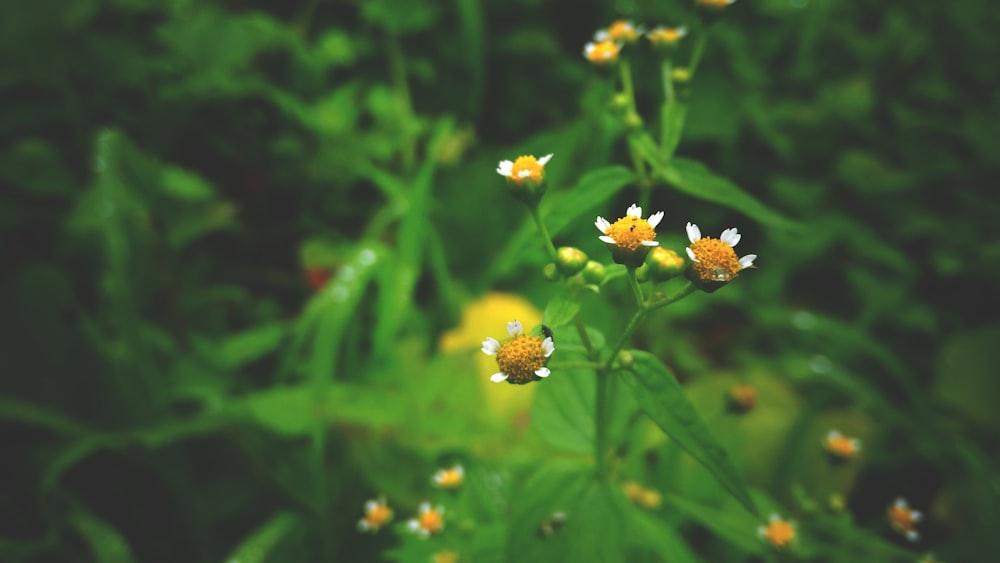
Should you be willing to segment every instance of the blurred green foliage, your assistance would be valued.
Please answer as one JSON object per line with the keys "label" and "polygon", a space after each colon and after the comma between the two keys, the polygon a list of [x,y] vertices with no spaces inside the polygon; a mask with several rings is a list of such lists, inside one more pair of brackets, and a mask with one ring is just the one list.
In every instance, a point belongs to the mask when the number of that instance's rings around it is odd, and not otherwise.
{"label": "blurred green foliage", "polygon": [[[672,408],[640,373],[629,384],[651,386],[653,423],[671,428],[690,407],[706,422],[676,431],[718,438],[728,452],[710,452],[725,488],[646,420],[613,419],[608,438],[621,447],[614,478],[640,482],[663,493],[662,508],[638,511],[613,481],[592,480],[593,386],[569,369],[512,398],[487,394],[475,358],[481,338],[502,334],[505,313],[452,348],[441,338],[479,297],[496,289],[523,295],[558,328],[580,309],[596,340],[616,333],[632,300],[622,279],[611,277],[601,290],[609,299],[565,295],[539,275],[548,260],[531,223],[493,171],[500,159],[554,153],[542,214],[556,240],[606,260],[591,222],[637,200],[624,133],[607,106],[610,78],[579,55],[593,30],[623,16],[648,25],[694,23],[690,2],[342,0],[273,3],[249,0],[46,0],[5,5],[0,23],[0,223],[3,374],[0,390],[0,432],[7,450],[0,471],[0,560],[15,562],[423,561],[445,547],[469,561],[700,561],[770,560],[755,531],[772,510],[797,519],[802,538],[796,557],[819,561],[905,561],[931,549],[943,560],[980,560],[999,550],[1000,493],[997,289],[1000,279],[1000,202],[991,191],[1000,168],[997,12],[989,2],[738,1],[712,29],[691,95],[677,158],[656,168],[675,187],[652,192],[663,245],[680,251],[687,220],[712,233],[737,224],[760,267],[712,296],[698,294],[645,321],[636,339],[653,371],[676,375],[688,398]],[[467,467],[466,483],[448,502],[448,531],[430,543],[404,533],[405,520],[431,495],[430,474],[455,461]],[[635,49],[635,87],[640,113],[656,117],[660,79],[649,49]],[[925,512],[916,548],[889,530],[884,509],[899,495]],[[400,533],[357,534],[363,503],[381,493],[390,500]],[[819,444],[830,427],[863,439],[858,461],[831,467]],[[758,389],[758,406],[742,417],[723,412],[726,390],[739,381]],[[560,505],[571,518],[549,538],[537,530]],[[584,358],[568,328],[555,337],[565,358]],[[739,506],[736,480],[746,480],[760,518]],[[636,408],[622,390],[618,412]]]}

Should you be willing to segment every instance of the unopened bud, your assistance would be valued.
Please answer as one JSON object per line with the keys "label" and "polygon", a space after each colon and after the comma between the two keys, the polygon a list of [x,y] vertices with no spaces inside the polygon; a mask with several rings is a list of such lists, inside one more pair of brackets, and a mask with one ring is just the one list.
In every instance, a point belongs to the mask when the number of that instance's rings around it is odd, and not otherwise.
{"label": "unopened bud", "polygon": [[590,259],[585,265],[582,274],[583,277],[586,282],[592,284],[600,284],[604,279],[606,275],[606,269],[604,265],[599,262]]}
{"label": "unopened bud", "polygon": [[755,407],[757,394],[755,388],[748,385],[737,384],[731,387],[727,397],[730,410],[739,413],[745,413],[750,411]]}
{"label": "unopened bud", "polygon": [[557,258],[556,265],[560,273],[567,277],[575,275],[585,268],[588,262],[588,256],[581,250],[574,247],[560,247],[557,251]]}
{"label": "unopened bud", "polygon": [[679,254],[672,250],[661,247],[654,247],[650,252],[646,259],[645,264],[648,268],[650,277],[654,280],[659,282],[671,279],[679,275],[684,271],[685,261]]}

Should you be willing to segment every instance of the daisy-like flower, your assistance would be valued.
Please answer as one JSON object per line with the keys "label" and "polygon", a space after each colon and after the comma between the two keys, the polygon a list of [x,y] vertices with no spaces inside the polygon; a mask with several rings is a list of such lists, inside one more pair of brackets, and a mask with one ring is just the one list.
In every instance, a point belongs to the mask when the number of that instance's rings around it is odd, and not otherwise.
{"label": "daisy-like flower", "polygon": [[445,551],[437,552],[433,554],[432,559],[432,563],[458,563],[459,557],[457,553],[453,551],[447,550]]}
{"label": "daisy-like flower", "polygon": [[771,513],[767,526],[759,526],[757,532],[759,537],[773,547],[781,549],[788,548],[794,540],[796,535],[796,526],[794,521],[782,519],[777,513]]}
{"label": "daisy-like flower", "polygon": [[695,275],[695,281],[704,284],[724,284],[735,278],[741,270],[752,267],[757,255],[751,254],[738,258],[733,248],[737,245],[741,237],[736,228],[724,229],[719,239],[708,237],[702,238],[698,225],[688,222],[686,229],[691,244],[685,249],[692,262],[692,270]]}
{"label": "daisy-like flower", "polygon": [[888,507],[886,516],[889,523],[893,529],[903,535],[909,540],[915,542],[920,538],[919,534],[915,529],[915,525],[922,520],[923,516],[921,512],[909,508],[907,501],[901,497],[897,497],[893,504]]}
{"label": "daisy-like flower", "polygon": [[675,47],[687,34],[687,28],[682,26],[678,27],[671,27],[659,26],[646,33],[646,37],[654,47]]}
{"label": "daisy-like flower", "polygon": [[546,190],[545,173],[544,167],[551,159],[553,155],[549,154],[537,159],[532,155],[523,155],[513,161],[504,160],[499,163],[497,173],[505,177],[511,194],[516,198],[529,205],[536,205]]}
{"label": "daisy-like flower", "polygon": [[426,539],[431,535],[439,533],[444,529],[444,508],[441,506],[432,507],[428,501],[420,504],[417,517],[407,521],[407,529],[415,533]]}
{"label": "daisy-like flower", "polygon": [[364,517],[359,520],[357,524],[357,530],[364,532],[376,532],[384,525],[390,522],[393,517],[393,510],[388,506],[384,497],[380,497],[377,499],[368,500],[364,506]]}
{"label": "daisy-like flower", "polygon": [[618,263],[635,268],[642,264],[650,248],[657,246],[655,228],[660,222],[665,214],[661,211],[653,214],[647,220],[642,218],[642,209],[633,203],[628,209],[625,216],[612,223],[598,215],[594,225],[603,233],[598,238],[610,246],[614,260]]}
{"label": "daisy-like flower", "polygon": [[500,371],[492,375],[490,379],[494,382],[507,382],[513,384],[526,384],[549,376],[551,372],[546,366],[548,359],[554,351],[554,344],[551,336],[542,337],[523,333],[521,321],[514,320],[507,323],[507,332],[512,339],[502,343],[491,337],[487,337],[482,344],[482,350],[486,355],[495,356]]}
{"label": "daisy-like flower", "polygon": [[850,438],[842,434],[836,430],[830,430],[822,442],[823,448],[833,457],[840,460],[849,460],[855,458],[861,450],[861,442],[856,438]]}
{"label": "daisy-like flower", "polygon": [[608,40],[619,43],[632,43],[636,42],[645,29],[635,26],[631,20],[620,19],[611,24],[607,29],[598,30],[594,35],[594,40],[600,42]]}
{"label": "daisy-like flower", "polygon": [[617,62],[623,45],[609,39],[599,41],[586,43],[583,52],[584,56],[592,63],[598,65],[605,65]]}
{"label": "daisy-like flower", "polygon": [[451,489],[456,488],[461,485],[464,480],[464,469],[461,464],[457,464],[452,467],[438,470],[433,476],[432,479],[434,486],[444,489]]}

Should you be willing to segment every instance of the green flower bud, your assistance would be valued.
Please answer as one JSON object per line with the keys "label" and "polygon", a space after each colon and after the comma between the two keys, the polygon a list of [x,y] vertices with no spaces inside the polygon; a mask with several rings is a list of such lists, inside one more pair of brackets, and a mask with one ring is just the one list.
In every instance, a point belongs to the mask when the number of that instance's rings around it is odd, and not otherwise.
{"label": "green flower bud", "polygon": [[656,247],[651,250],[646,259],[645,264],[648,268],[650,277],[654,280],[658,282],[669,280],[684,272],[685,262],[677,253],[672,250],[661,247]]}
{"label": "green flower bud", "polygon": [[585,281],[590,284],[600,284],[604,279],[606,275],[606,269],[604,265],[594,260],[589,260],[585,265],[582,274]]}
{"label": "green flower bud", "polygon": [[567,277],[575,275],[585,268],[588,261],[587,255],[579,249],[574,247],[560,247],[557,251],[557,259],[556,264],[560,273]]}
{"label": "green flower bud", "polygon": [[650,269],[647,264],[643,264],[635,270],[636,274],[636,278],[638,282],[643,283],[650,279]]}

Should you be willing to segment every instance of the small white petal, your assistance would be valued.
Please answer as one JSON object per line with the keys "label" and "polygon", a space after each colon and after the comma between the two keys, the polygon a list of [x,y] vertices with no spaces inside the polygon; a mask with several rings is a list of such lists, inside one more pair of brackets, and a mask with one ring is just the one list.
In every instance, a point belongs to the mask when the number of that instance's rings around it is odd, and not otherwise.
{"label": "small white petal", "polygon": [[491,382],[499,383],[507,380],[508,376],[501,372],[497,372],[490,377]]}
{"label": "small white petal", "polygon": [[595,48],[595,44],[591,42],[589,42],[585,44],[584,51],[585,56],[589,57]]}
{"label": "small white petal", "polygon": [[753,263],[757,256],[756,254],[750,254],[740,258],[739,261],[741,268],[749,268],[753,266]]}
{"label": "small white petal", "polygon": [[357,523],[357,529],[360,531],[366,532],[370,530],[370,526],[367,520],[365,519],[360,519]]}
{"label": "small white petal", "polygon": [[551,337],[546,337],[542,343],[542,348],[545,353],[545,357],[548,358],[554,351],[554,343]]}
{"label": "small white petal", "polygon": [[918,532],[914,530],[909,530],[906,534],[907,539],[912,542],[914,542],[918,541],[920,536]]}
{"label": "small white petal", "polygon": [[856,439],[851,439],[850,442],[855,451],[861,452],[861,445],[860,440]]}
{"label": "small white petal", "polygon": [[629,216],[641,218],[642,214],[642,208],[636,205],[637,204],[632,204],[627,211],[627,216]]}
{"label": "small white petal", "polygon": [[731,228],[723,231],[719,239],[732,247],[735,247],[741,239],[741,236],[738,232],[737,228]]}
{"label": "small white petal", "polygon": [[437,484],[439,484],[444,480],[445,476],[445,472],[444,470],[440,470],[434,474],[432,480]]}
{"label": "small white petal", "polygon": [[549,376],[551,372],[550,372],[549,368],[545,367],[541,367],[543,368],[540,368],[533,373],[539,377],[544,378]]}
{"label": "small white petal", "polygon": [[370,512],[376,508],[378,504],[375,500],[369,500],[365,503],[364,508],[366,513]]}
{"label": "small white petal", "polygon": [[840,437],[841,435],[839,431],[835,430],[830,430],[827,435],[826,440],[831,441],[836,439]]}
{"label": "small white petal", "polygon": [[525,178],[531,176],[531,171],[526,169],[525,169],[518,172],[518,177],[521,178]]}
{"label": "small white petal", "polygon": [[457,473],[460,477],[464,477],[464,467],[460,464],[456,464],[452,469],[453,472]]}
{"label": "small white petal", "polygon": [[685,248],[687,254],[692,261],[695,262],[700,262],[696,257],[694,253],[689,246]]}
{"label": "small white petal", "polygon": [[640,244],[644,246],[650,247],[654,247],[659,245],[660,244],[656,241],[650,240],[642,240]]}
{"label": "small white petal", "polygon": [[521,322],[517,320],[514,320],[507,323],[507,331],[510,337],[515,337],[521,334],[523,329]]}
{"label": "small white petal", "polygon": [[757,530],[758,535],[762,538],[766,537],[767,535],[767,531],[766,527],[762,526],[759,526]]}
{"label": "small white petal", "polygon": [[914,511],[916,510],[912,511],[911,512],[911,517],[914,522],[920,522],[923,518],[923,514],[919,511]]}
{"label": "small white petal", "polygon": [[780,516],[776,513],[771,513],[769,517],[770,522],[776,522],[780,520]]}
{"label": "small white petal", "polygon": [[512,172],[513,162],[509,160],[500,161],[497,171],[499,174],[510,178]]}
{"label": "small white petal", "polygon": [[607,30],[603,29],[594,32],[594,40],[600,42],[608,39],[609,37]]}
{"label": "small white petal", "polygon": [[483,341],[481,350],[486,354],[492,356],[496,354],[500,347],[500,343],[495,339],[491,337],[488,337]]}
{"label": "small white petal", "polygon": [[419,522],[415,519],[408,520],[406,525],[409,530],[415,532],[420,532],[420,527]]}
{"label": "small white petal", "polygon": [[606,234],[610,224],[607,220],[600,216],[598,216],[595,222],[595,226],[603,233]]}
{"label": "small white petal", "polygon": [[658,226],[664,216],[664,211],[660,211],[655,213],[649,217],[648,222],[650,226],[654,228]]}
{"label": "small white petal", "polygon": [[609,236],[603,235],[598,238],[602,241],[609,244],[617,244],[615,240]]}
{"label": "small white petal", "polygon": [[421,514],[424,514],[430,511],[431,509],[429,502],[425,501],[420,504],[418,512]]}
{"label": "small white petal", "polygon": [[690,242],[693,243],[697,242],[701,237],[700,228],[695,224],[688,222],[686,226],[686,229]]}
{"label": "small white petal", "polygon": [[537,161],[540,166],[544,166],[550,161],[553,156],[551,153],[538,159],[537,160]]}
{"label": "small white petal", "polygon": [[894,504],[897,508],[901,508],[904,509],[908,508],[908,504],[906,500],[905,499],[901,497],[897,497],[895,500]]}

